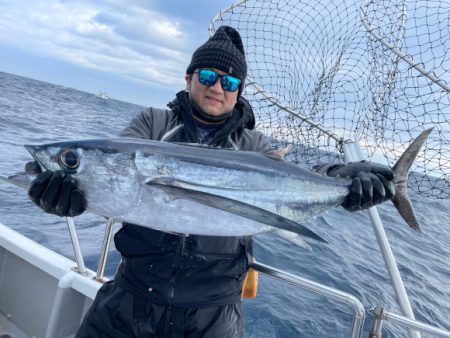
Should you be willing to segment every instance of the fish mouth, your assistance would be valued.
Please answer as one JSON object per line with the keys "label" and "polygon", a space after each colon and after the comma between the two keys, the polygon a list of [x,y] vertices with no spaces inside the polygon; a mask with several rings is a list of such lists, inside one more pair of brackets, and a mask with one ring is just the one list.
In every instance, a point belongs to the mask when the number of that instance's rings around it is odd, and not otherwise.
{"label": "fish mouth", "polygon": [[0,181],[4,181],[10,184],[12,184],[19,187],[27,189],[31,186],[32,181],[37,177],[37,173],[33,173],[21,172],[10,176],[6,176],[0,175]]}
{"label": "fish mouth", "polygon": [[37,146],[33,145],[24,145],[25,148],[34,158],[37,150]]}

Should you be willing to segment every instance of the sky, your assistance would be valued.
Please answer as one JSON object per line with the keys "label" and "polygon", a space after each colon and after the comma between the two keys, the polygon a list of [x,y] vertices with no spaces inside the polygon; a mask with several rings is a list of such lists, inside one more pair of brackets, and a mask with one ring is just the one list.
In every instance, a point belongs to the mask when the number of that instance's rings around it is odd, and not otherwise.
{"label": "sky", "polygon": [[95,1],[81,0],[35,0],[31,1],[19,0],[0,0],[0,71],[14,74],[93,93],[104,91],[112,98],[145,106],[163,107],[174,98],[175,94],[184,87],[184,75],[192,54],[209,36],[208,29],[211,19],[223,9],[232,4],[231,0],[102,0]]}

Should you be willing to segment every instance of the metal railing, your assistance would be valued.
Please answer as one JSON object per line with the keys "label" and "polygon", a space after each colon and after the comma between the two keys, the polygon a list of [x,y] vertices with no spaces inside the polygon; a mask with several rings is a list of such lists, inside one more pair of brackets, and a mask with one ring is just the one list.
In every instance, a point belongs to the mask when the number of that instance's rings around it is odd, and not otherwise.
{"label": "metal railing", "polygon": [[261,263],[253,262],[249,267],[280,280],[282,280],[309,291],[326,297],[350,306],[353,311],[353,318],[350,335],[351,338],[357,338],[361,337],[365,318],[365,311],[363,305],[357,298],[350,294],[344,292],[324,285],[277,269]]}
{"label": "metal railing", "polygon": [[430,325],[425,323],[392,313],[389,312],[383,308],[377,307],[373,310],[374,322],[372,328],[369,335],[369,338],[381,338],[382,334],[381,332],[383,320],[387,320],[399,326],[419,331],[422,333],[430,334],[434,337],[443,337],[450,338],[450,332]]}
{"label": "metal railing", "polygon": [[[260,272],[282,281],[284,281],[306,290],[323,296],[327,298],[349,306],[353,312],[353,316],[350,334],[350,338],[361,338],[362,334],[366,315],[365,310],[361,302],[354,296],[337,289],[306,279],[258,262],[252,262],[250,267]],[[382,322],[387,320],[399,326],[433,335],[435,337],[441,337],[450,338],[450,332],[444,330],[419,321],[391,313],[380,307],[376,307],[373,312],[374,320],[373,326],[369,334],[369,338],[381,338]],[[81,274],[89,278],[93,278],[100,282],[104,282],[104,273],[107,261],[113,229],[116,222],[109,218],[106,227],[102,249],[98,265],[96,276],[92,277],[83,272],[84,264],[76,231],[72,218],[70,221],[69,228],[78,266],[75,270]]]}
{"label": "metal railing", "polygon": [[105,231],[104,239],[101,253],[98,265],[98,267],[95,279],[100,282],[103,282],[104,273],[109,252],[110,244],[112,236],[113,229],[116,222],[116,221],[110,218],[109,217]]}

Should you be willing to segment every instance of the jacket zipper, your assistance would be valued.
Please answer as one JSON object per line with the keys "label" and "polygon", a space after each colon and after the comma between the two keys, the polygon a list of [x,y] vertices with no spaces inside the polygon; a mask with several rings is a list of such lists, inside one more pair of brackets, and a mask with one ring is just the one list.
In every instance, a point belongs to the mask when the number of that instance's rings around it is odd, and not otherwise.
{"label": "jacket zipper", "polygon": [[183,236],[178,246],[177,254],[173,268],[172,275],[169,285],[170,286],[169,299],[173,299],[174,297],[174,286],[176,278],[176,275],[180,267],[182,258],[184,254],[185,250],[186,242],[186,237],[188,236]]}
{"label": "jacket zipper", "polygon": [[232,135],[228,135],[228,140],[234,150],[239,150],[239,148],[236,143],[237,142],[234,142],[231,136]]}
{"label": "jacket zipper", "polygon": [[175,127],[168,131],[161,137],[160,141],[165,141],[171,137],[173,135],[179,130],[184,127],[184,124],[182,124],[175,126]]}

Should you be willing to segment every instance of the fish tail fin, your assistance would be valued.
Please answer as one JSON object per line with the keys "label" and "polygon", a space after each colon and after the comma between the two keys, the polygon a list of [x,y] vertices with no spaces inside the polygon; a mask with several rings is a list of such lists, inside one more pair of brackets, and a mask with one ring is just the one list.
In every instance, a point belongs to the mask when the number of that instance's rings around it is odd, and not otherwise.
{"label": "fish tail fin", "polygon": [[395,175],[395,194],[392,200],[394,205],[400,214],[410,227],[420,232],[420,225],[416,217],[414,210],[407,194],[407,184],[408,174],[412,164],[416,158],[422,146],[433,129],[433,127],[424,131],[413,141],[402,155],[393,168]]}

